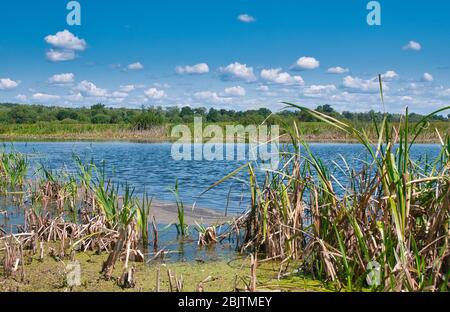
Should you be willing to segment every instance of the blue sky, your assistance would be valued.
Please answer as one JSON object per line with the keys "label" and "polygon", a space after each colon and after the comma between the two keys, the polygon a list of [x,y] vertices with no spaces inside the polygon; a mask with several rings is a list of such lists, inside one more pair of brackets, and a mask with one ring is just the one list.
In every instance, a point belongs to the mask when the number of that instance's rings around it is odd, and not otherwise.
{"label": "blue sky", "polygon": [[380,108],[375,77],[381,73],[385,79],[386,109],[395,112],[402,111],[406,105],[415,112],[428,112],[450,101],[450,2],[438,0],[420,1],[380,1],[382,26],[369,26],[366,21],[368,0],[339,1],[263,0],[201,0],[129,1],[80,0],[82,26],[69,26],[66,22],[66,0],[30,1],[1,1],[0,6],[0,101],[69,106],[89,106],[98,102],[117,107],[138,107],[142,105],[219,107],[240,110],[264,107],[276,110],[282,107],[279,101],[290,101],[311,106],[330,104],[339,110],[363,111]]}

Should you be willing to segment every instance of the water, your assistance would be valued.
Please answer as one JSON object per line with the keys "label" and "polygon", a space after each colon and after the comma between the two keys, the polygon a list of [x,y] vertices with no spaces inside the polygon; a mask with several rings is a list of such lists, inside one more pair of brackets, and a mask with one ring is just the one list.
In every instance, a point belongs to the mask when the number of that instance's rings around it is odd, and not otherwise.
{"label": "water", "polygon": [[[89,162],[92,158],[98,167],[104,162],[107,176],[120,183],[128,183],[136,188],[136,194],[146,192],[157,200],[166,201],[174,201],[174,196],[168,189],[173,186],[178,178],[181,199],[188,204],[196,202],[198,206],[212,209],[222,212],[243,212],[247,207],[247,202],[243,196],[248,189],[244,173],[231,180],[216,187],[203,196],[199,197],[207,188],[246,162],[234,160],[210,161],[176,161],[171,158],[171,143],[156,144],[119,142],[107,143],[67,142],[40,142],[26,143],[14,143],[15,150],[29,155],[31,163],[30,173],[36,171],[41,163],[48,168],[59,170],[64,169],[69,171],[76,169],[71,155],[76,154],[81,157],[83,161]],[[361,145],[351,144],[311,144],[311,151],[326,164],[332,167],[336,167],[334,171],[338,179],[341,175],[340,170],[333,164],[333,161],[344,167],[341,157],[345,159],[350,167],[360,167],[363,160],[368,159],[364,149]],[[441,149],[438,145],[416,145],[412,152],[412,159],[419,159],[425,155],[436,157]]]}
{"label": "water", "polygon": [[[171,143],[152,144],[144,143],[112,142],[97,143],[79,142],[36,142],[28,143],[18,142],[13,144],[16,151],[28,154],[31,163],[30,174],[36,171],[40,164],[44,164],[49,169],[75,171],[75,164],[71,155],[76,154],[85,162],[93,160],[99,167],[104,163],[107,176],[115,182],[128,183],[136,188],[136,194],[147,193],[155,199],[161,201],[174,201],[174,196],[167,188],[173,187],[177,178],[179,183],[180,196],[187,205],[195,203],[199,206],[230,214],[242,212],[248,208],[248,188],[245,171],[234,179],[226,182],[209,191],[206,195],[199,197],[207,188],[248,161],[231,161],[227,160],[219,161],[176,161],[171,158]],[[363,147],[355,144],[311,144],[311,151],[328,166],[333,168],[332,173],[337,179],[342,178],[342,173],[336,164],[345,167],[344,158],[349,166],[357,169],[362,166],[362,161],[369,159]],[[210,258],[217,254],[206,249],[202,250],[195,248],[185,248],[176,241],[176,234],[173,227],[162,232],[162,239],[169,249],[175,251],[175,259]],[[427,155],[432,158],[437,156],[440,150],[439,145],[416,145],[412,151],[412,159],[419,160]],[[21,213],[10,207],[9,214],[9,226],[22,223]],[[232,252],[232,246],[225,247],[221,245],[221,255]],[[5,221],[0,214],[0,225]],[[195,246],[195,244],[186,243],[186,245]]]}

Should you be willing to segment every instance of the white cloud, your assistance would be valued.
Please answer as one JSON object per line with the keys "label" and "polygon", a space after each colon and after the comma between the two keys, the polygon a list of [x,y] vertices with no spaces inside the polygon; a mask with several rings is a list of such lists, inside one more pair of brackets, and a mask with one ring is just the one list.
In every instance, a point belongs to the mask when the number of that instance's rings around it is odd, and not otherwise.
{"label": "white cloud", "polygon": [[[400,77],[399,76],[395,71],[391,70],[390,70],[385,73],[381,75],[383,81],[391,81],[396,79]],[[374,80],[376,80],[375,78]]]}
{"label": "white cloud", "polygon": [[75,59],[76,55],[74,51],[72,50],[57,50],[51,49],[45,53],[48,60],[54,62],[69,61]]}
{"label": "white cloud", "polygon": [[409,43],[402,47],[404,48],[401,49],[405,50],[420,51],[422,48],[421,44],[415,41],[410,41]]}
{"label": "white cloud", "polygon": [[77,37],[67,30],[66,30],[55,33],[55,35],[49,35],[44,38],[46,42],[54,47],[63,49],[80,51],[84,51],[87,45],[85,40]]}
{"label": "white cloud", "polygon": [[308,97],[322,97],[334,92],[338,90],[337,89],[335,85],[331,84],[327,85],[312,85],[307,87],[303,90],[303,94]]}
{"label": "white cloud", "polygon": [[32,99],[40,102],[53,101],[60,99],[60,96],[56,95],[47,94],[43,93],[36,93],[32,95]]}
{"label": "white cloud", "polygon": [[204,63],[200,63],[195,65],[189,66],[190,65],[184,66],[180,66],[176,67],[176,72],[179,74],[204,74],[209,72],[209,68],[208,64]]}
{"label": "white cloud", "polygon": [[114,98],[125,98],[129,96],[129,94],[124,92],[114,91],[116,92],[113,92],[110,96]]}
{"label": "white cloud", "polygon": [[350,76],[346,76],[343,80],[343,86],[354,91],[362,92],[365,93],[369,92],[367,93],[377,92],[379,89],[379,83],[374,79],[366,80],[359,78]]}
{"label": "white cloud", "polygon": [[200,91],[202,92],[197,92],[193,95],[196,99],[206,101],[210,103],[216,104],[220,104],[229,103],[231,100],[231,98],[227,97],[223,97],[219,96],[216,92],[206,91]]}
{"label": "white cloud", "polygon": [[136,89],[135,85],[121,85],[119,89],[120,89],[121,92],[131,92],[135,90]]}
{"label": "white cloud", "polygon": [[219,68],[219,72],[221,72],[221,76],[223,80],[227,80],[231,81],[236,80],[243,80],[248,82],[255,81],[256,77],[253,71],[253,67],[247,67],[247,65],[245,64],[241,64],[238,62],[234,62],[236,63],[229,64],[227,67],[223,68]]}
{"label": "white cloud", "polygon": [[20,83],[20,81],[16,81],[12,80],[9,78],[1,78],[0,81],[0,90],[11,90],[16,88]]}
{"label": "white cloud", "polygon": [[254,17],[247,14],[241,14],[237,17],[239,21],[246,23],[251,23],[256,21],[256,19]]}
{"label": "white cloud", "polygon": [[14,98],[16,99],[22,102],[28,101],[27,100],[27,96],[23,94],[19,94]]}
{"label": "white cloud", "polygon": [[235,87],[230,87],[225,89],[224,91],[226,95],[234,97],[244,97],[246,94],[246,89],[240,86],[233,86]]}
{"label": "white cloud", "polygon": [[72,102],[78,102],[84,100],[84,99],[83,95],[79,92],[75,93],[69,95],[65,97],[66,99]]}
{"label": "white cloud", "polygon": [[401,99],[403,101],[411,101],[414,99],[412,97],[408,96],[402,96]]}
{"label": "white cloud", "polygon": [[422,77],[422,81],[427,82],[431,82],[435,79],[434,78],[431,74],[427,73],[424,73]]}
{"label": "white cloud", "polygon": [[86,80],[80,82],[75,89],[75,90],[80,92],[83,96],[92,97],[104,97],[108,96],[107,90],[105,89],[99,88],[93,83]]}
{"label": "white cloud", "polygon": [[[153,83],[153,87],[154,86],[158,88],[163,88],[167,89],[170,88],[170,85],[166,83]],[[136,86],[136,87],[140,87],[138,86],[140,85]]]}
{"label": "white cloud", "polygon": [[450,88],[443,90],[439,92],[438,96],[444,98],[450,98]]}
{"label": "white cloud", "polygon": [[348,68],[344,68],[339,66],[335,67],[328,68],[327,72],[331,74],[342,74],[350,72]]}
{"label": "white cloud", "polygon": [[69,84],[74,82],[74,77],[76,76],[72,73],[64,73],[60,74],[56,74],[49,78],[49,82],[52,84]]}
{"label": "white cloud", "polygon": [[302,57],[298,59],[296,63],[293,67],[293,69],[304,70],[310,70],[318,68],[320,66],[320,62],[316,59],[313,57]]}
{"label": "white cloud", "polygon": [[261,78],[269,82],[279,84],[292,85],[296,84],[303,85],[304,81],[302,77],[300,76],[291,76],[289,73],[280,71],[283,69],[279,68],[276,68],[278,69],[263,69],[261,72]]}
{"label": "white cloud", "polygon": [[145,95],[149,98],[156,100],[159,100],[165,97],[166,95],[165,91],[164,90],[160,90],[156,88],[151,88],[145,91]]}
{"label": "white cloud", "polygon": [[269,91],[269,87],[266,85],[262,85],[260,86],[255,90],[266,92]]}
{"label": "white cloud", "polygon": [[143,64],[139,63],[141,62],[136,62],[131,64],[130,64],[126,67],[130,70],[140,70],[144,68]]}

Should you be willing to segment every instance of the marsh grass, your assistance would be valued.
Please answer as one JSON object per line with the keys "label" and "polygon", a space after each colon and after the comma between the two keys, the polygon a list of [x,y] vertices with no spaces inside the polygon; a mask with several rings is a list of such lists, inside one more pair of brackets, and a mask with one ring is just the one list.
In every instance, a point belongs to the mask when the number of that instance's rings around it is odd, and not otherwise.
{"label": "marsh grass", "polygon": [[137,226],[141,234],[142,239],[142,243],[145,249],[149,244],[149,220],[152,203],[152,199],[147,194],[143,194],[142,200],[137,202],[137,206],[136,215]]}
{"label": "marsh grass", "polygon": [[177,206],[177,210],[178,224],[175,224],[177,231],[178,235],[182,236],[183,237],[188,236],[189,230],[189,228],[187,224],[185,224],[184,217],[185,217],[184,208],[184,204],[180,197],[178,180],[177,179],[174,188],[172,188],[168,189],[172,192],[175,197],[176,204]]}
{"label": "marsh grass", "polygon": [[[277,170],[267,171],[260,182],[253,163],[242,166],[213,185],[209,189],[231,178],[241,171],[247,169],[249,178],[250,207],[247,213],[236,221],[235,232],[244,239],[238,244],[241,251],[262,253],[267,258],[281,261],[280,273],[293,261],[301,261],[300,271],[314,279],[333,283],[338,289],[355,290],[370,289],[374,291],[448,291],[450,271],[450,251],[449,246],[450,230],[450,138],[448,130],[442,134],[435,128],[436,139],[440,144],[440,154],[434,159],[426,157],[420,161],[412,157],[411,151],[425,130],[429,131],[431,117],[450,109],[444,107],[426,116],[418,123],[410,124],[408,108],[399,123],[390,123],[385,116],[381,121],[374,120],[371,129],[375,129],[376,137],[362,129],[319,112],[291,103],[285,103],[288,107],[303,111],[356,141],[363,147],[366,157],[359,169],[349,165],[346,159],[342,159],[342,166],[334,162],[341,176],[336,176],[332,166],[325,163],[311,150],[299,125],[295,123],[286,129],[291,139],[291,147],[281,152],[283,159],[282,166]],[[382,83],[380,79],[380,94],[383,101]],[[373,280],[373,274],[377,274],[378,279]]]}
{"label": "marsh grass", "polygon": [[[399,126],[393,126],[385,119],[379,124],[374,124],[379,136],[377,141],[372,142],[364,132],[324,114],[294,104],[286,103],[290,106],[302,110],[352,136],[360,142],[371,159],[358,171],[346,165],[340,168],[348,181],[338,181],[329,169],[311,150],[295,124],[290,131],[295,152],[288,151],[284,153],[285,165],[281,170],[267,173],[261,186],[258,182],[253,167],[249,165],[251,208],[243,223],[245,234],[241,249],[263,251],[267,257],[282,259],[282,265],[287,265],[290,260],[302,260],[301,270],[316,279],[333,282],[340,288],[355,290],[369,287],[373,290],[416,291],[420,290],[435,291],[448,289],[450,270],[449,228],[450,220],[450,181],[449,172],[450,138],[447,132],[444,138],[437,132],[442,147],[437,159],[426,159],[422,164],[411,158],[411,149],[420,133],[427,125],[427,118],[413,127],[408,123],[408,110]],[[379,263],[380,283],[370,283],[368,266],[372,263]],[[429,115],[431,116],[450,108],[446,107]]]}
{"label": "marsh grass", "polygon": [[5,148],[4,150],[0,152],[0,191],[4,193],[21,191],[24,185],[28,170],[29,162],[27,156],[21,153],[17,152],[13,149],[7,152]]}

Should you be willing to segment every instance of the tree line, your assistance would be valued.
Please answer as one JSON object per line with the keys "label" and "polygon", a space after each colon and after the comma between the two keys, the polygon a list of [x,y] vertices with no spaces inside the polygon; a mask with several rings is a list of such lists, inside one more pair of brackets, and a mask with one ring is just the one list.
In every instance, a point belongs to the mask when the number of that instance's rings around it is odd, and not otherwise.
{"label": "tree line", "polygon": [[[32,124],[40,122],[79,123],[104,124],[131,124],[137,129],[147,129],[155,125],[185,123],[192,122],[195,116],[203,117],[206,122],[215,123],[236,123],[245,125],[261,123],[265,121],[269,123],[281,123],[295,120],[305,122],[319,121],[307,113],[299,111],[284,110],[280,112],[273,112],[265,107],[255,110],[240,111],[232,110],[200,107],[196,108],[188,107],[143,107],[139,109],[133,108],[113,108],[98,104],[88,107],[69,108],[53,106],[2,103],[0,107],[0,124]],[[380,120],[385,115],[380,112],[371,111],[367,112],[353,112],[345,111],[341,113],[335,110],[329,104],[317,106],[316,110],[339,119],[354,122],[369,122],[375,119]],[[388,119],[394,122],[400,120],[401,114],[387,113]],[[450,113],[447,117],[439,115],[431,118],[436,121],[450,121]],[[409,117],[412,122],[420,120],[425,116],[413,113]]]}

